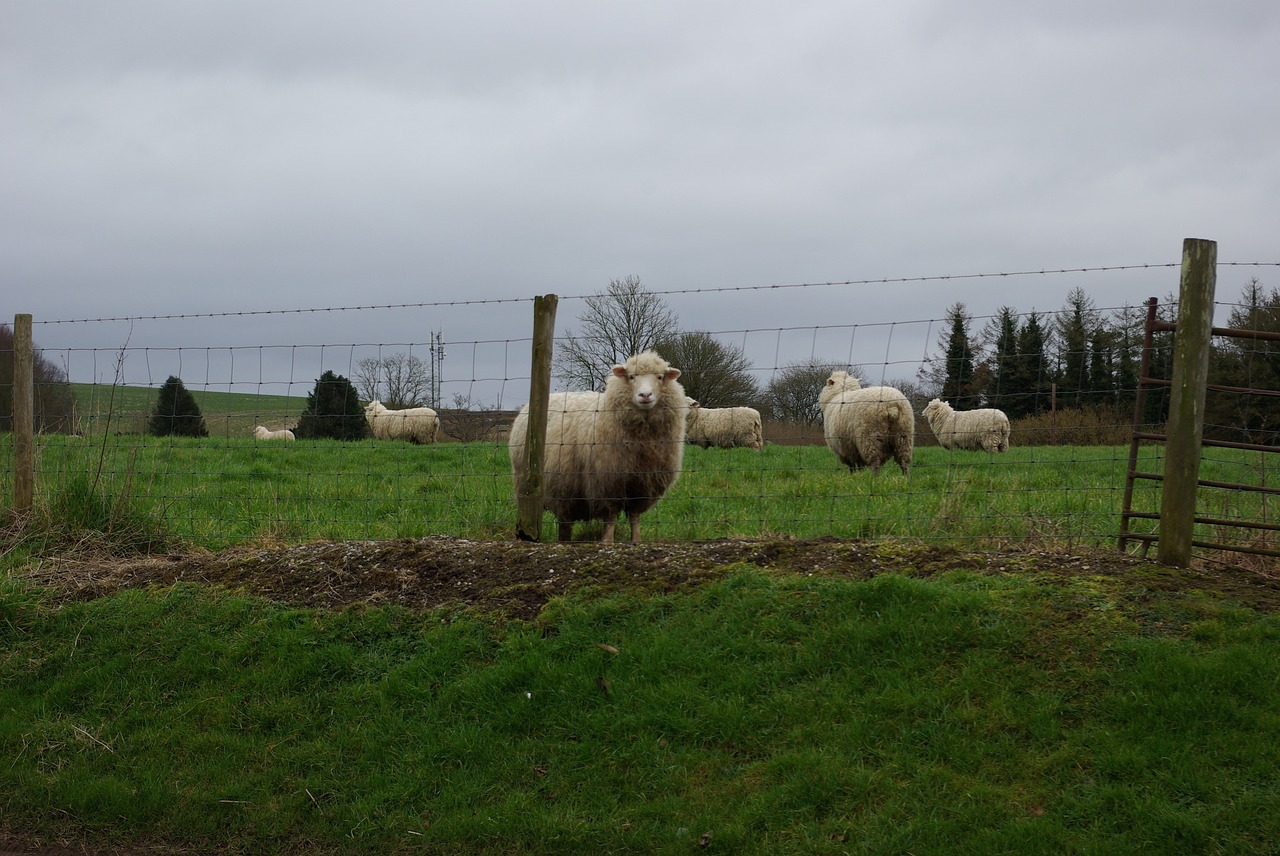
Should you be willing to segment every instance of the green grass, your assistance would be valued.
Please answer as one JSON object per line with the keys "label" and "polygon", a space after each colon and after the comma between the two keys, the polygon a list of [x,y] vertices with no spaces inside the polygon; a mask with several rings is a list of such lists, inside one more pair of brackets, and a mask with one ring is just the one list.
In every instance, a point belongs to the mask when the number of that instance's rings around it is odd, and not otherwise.
{"label": "green grass", "polygon": [[[506,445],[481,442],[415,446],[397,441],[267,443],[244,439],[45,435],[39,438],[38,504],[49,508],[85,481],[114,507],[131,507],[141,519],[156,521],[153,534],[184,539],[213,548],[254,540],[377,539],[447,535],[477,539],[506,538],[514,532],[515,510]],[[868,537],[998,544],[1031,540],[1068,545],[1111,544],[1118,530],[1128,451],[1124,446],[1018,446],[1001,455],[918,447],[909,475],[887,466],[878,476],[867,471],[847,472],[823,446],[767,446],[763,451],[687,448],[683,477],[658,506],[641,518],[645,540],[686,540],[731,537]],[[1213,450],[1202,466],[1202,479],[1264,484],[1274,481],[1263,454]],[[1267,495],[1203,490],[1201,512],[1216,517],[1273,519]],[[1151,512],[1159,509],[1159,481],[1139,481],[1133,508]],[[1162,449],[1148,445],[1142,449],[1138,469],[1160,473]],[[12,435],[0,435],[0,462],[12,465]],[[0,492],[11,497],[12,469],[0,469]],[[1232,535],[1203,527],[1197,537],[1212,539]],[[584,537],[599,537],[599,524],[579,528]],[[554,521],[547,515],[543,538],[554,538]],[[1153,531],[1154,521],[1137,521],[1134,531]]]}
{"label": "green grass", "polygon": [[1191,594],[1153,594],[1119,580],[1041,578],[1033,562],[1017,577],[954,573],[928,581],[888,575],[866,581],[772,576],[748,567],[696,590],[669,596],[579,596],[553,603],[536,625],[380,608],[325,612],[280,607],[192,586],[129,592],[89,602],[55,605],[12,580],[0,584],[0,827],[94,841],[158,841],[219,852],[688,853],[708,831],[711,851],[739,853],[1271,853],[1280,828],[1280,619]]}

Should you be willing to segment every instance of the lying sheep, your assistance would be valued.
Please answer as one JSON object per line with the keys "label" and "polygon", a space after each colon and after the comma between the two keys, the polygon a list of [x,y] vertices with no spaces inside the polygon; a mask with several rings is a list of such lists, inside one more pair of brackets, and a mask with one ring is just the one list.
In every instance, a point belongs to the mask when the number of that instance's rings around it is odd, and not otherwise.
{"label": "lying sheep", "polygon": [[957,412],[947,402],[934,398],[926,405],[922,413],[943,448],[950,450],[957,449],[979,450],[994,453],[1007,451],[1009,446],[1010,424],[1007,415],[998,409],[988,408]]}
{"label": "lying sheep", "polygon": [[[543,506],[557,517],[559,541],[570,541],[574,521],[604,520],[603,543],[613,542],[618,514],[624,511],[630,524],[632,543],[639,543],[639,515],[653,507],[680,476],[686,428],[687,399],[677,379],[681,373],[653,351],[645,351],[612,368],[603,392],[567,392],[550,394],[543,470]],[[529,490],[527,462],[528,408],[525,404],[513,422],[508,444],[517,495]]]}
{"label": "lying sheep", "polygon": [[259,425],[254,428],[253,435],[257,440],[276,440],[295,441],[295,436],[290,429],[270,430],[263,426]]}
{"label": "lying sheep", "polygon": [[895,388],[884,386],[862,388],[859,380],[842,371],[834,371],[819,396],[819,405],[823,414],[825,440],[829,447],[839,460],[852,470],[865,464],[878,474],[880,466],[890,458],[897,462],[905,475],[912,460],[914,441],[914,413],[905,396]]}
{"label": "lying sheep", "polygon": [[440,426],[440,420],[436,411],[428,407],[421,407],[399,410],[389,410],[376,398],[365,407],[365,415],[374,438],[382,440],[395,439],[405,440],[417,444],[428,444],[437,442]]}
{"label": "lying sheep", "polygon": [[763,448],[762,422],[760,413],[752,407],[704,408],[694,399],[688,398],[689,411],[687,423],[686,439],[688,443],[707,448],[714,446],[721,448],[749,447],[757,451]]}

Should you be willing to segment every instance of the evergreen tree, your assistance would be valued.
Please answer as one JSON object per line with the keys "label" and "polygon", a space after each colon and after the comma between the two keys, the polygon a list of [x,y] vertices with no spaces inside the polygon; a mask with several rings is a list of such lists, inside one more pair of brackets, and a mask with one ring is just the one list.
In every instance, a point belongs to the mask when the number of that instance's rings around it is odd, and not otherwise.
{"label": "evergreen tree", "polygon": [[[1210,389],[1206,402],[1206,437],[1265,444],[1280,444],[1280,404],[1273,396]],[[1216,386],[1273,390],[1280,389],[1280,343],[1260,339],[1231,337],[1215,340],[1210,366],[1210,384]],[[1255,277],[1244,286],[1239,302],[1233,307],[1227,322],[1230,328],[1271,333],[1280,332],[1280,292],[1265,289]]]}
{"label": "evergreen tree", "polygon": [[1059,365],[1061,370],[1057,379],[1059,400],[1074,406],[1084,403],[1091,391],[1089,384],[1089,344],[1093,330],[1096,325],[1093,303],[1082,288],[1076,287],[1069,292],[1065,307],[1058,315],[1055,322],[1059,344]]}
{"label": "evergreen tree", "polygon": [[1011,307],[1002,306],[989,326],[989,340],[994,339],[994,352],[990,365],[990,376],[986,391],[987,404],[992,407],[1006,410],[1006,400],[1009,394],[1016,391],[1011,384],[1016,382],[1015,362],[1018,354],[1018,322],[1014,311]]}
{"label": "evergreen tree", "polygon": [[948,309],[947,318],[950,323],[946,354],[946,376],[944,381],[942,397],[962,409],[971,409],[976,403],[974,356],[968,329],[970,318],[963,303],[958,301]]}
{"label": "evergreen tree", "polygon": [[197,402],[190,391],[186,389],[181,379],[170,375],[159,391],[156,407],[149,420],[149,433],[154,436],[174,436],[207,437],[209,433]]}
{"label": "evergreen tree", "polygon": [[1145,328],[1146,311],[1140,306],[1136,309],[1126,306],[1114,313],[1112,323],[1115,358],[1114,386],[1117,405],[1126,416],[1131,414],[1136,398]]}
{"label": "evergreen tree", "polygon": [[1116,359],[1112,333],[1099,326],[1092,333],[1089,344],[1088,393],[1085,403],[1111,407],[1115,404],[1115,363]]}
{"label": "evergreen tree", "polygon": [[1053,380],[1046,354],[1047,346],[1047,334],[1038,314],[1033,310],[1026,318],[1018,331],[1016,353],[1005,385],[1005,413],[1012,419],[1047,411],[1050,406],[1050,392]]}
{"label": "evergreen tree", "polygon": [[330,438],[342,440],[360,440],[369,436],[369,430],[362,406],[355,386],[345,377],[326,370],[318,380],[312,392],[308,393],[306,406],[293,433],[301,439]]}

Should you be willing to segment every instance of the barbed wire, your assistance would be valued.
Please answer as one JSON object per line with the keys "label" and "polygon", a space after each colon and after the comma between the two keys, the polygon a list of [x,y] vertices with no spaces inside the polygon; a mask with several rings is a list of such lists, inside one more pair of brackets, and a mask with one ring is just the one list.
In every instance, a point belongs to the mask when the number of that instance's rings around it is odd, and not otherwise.
{"label": "barbed wire", "polygon": [[[938,282],[999,278],[1109,272],[1136,270],[1177,268],[1181,262],[1156,263],[976,273],[929,275],[906,277],[888,277],[743,286],[722,286],[657,290],[649,292],[656,295],[701,294],[891,284]],[[532,297],[437,301],[322,307],[230,311],[199,313],[179,313],[68,319],[32,320],[38,324],[60,324],[241,317],[336,312],[474,306],[525,303],[532,302]],[[1251,267],[1280,266],[1280,262],[1228,262],[1218,262],[1218,266]],[[560,295],[560,300],[583,300],[597,295],[593,294]]]}

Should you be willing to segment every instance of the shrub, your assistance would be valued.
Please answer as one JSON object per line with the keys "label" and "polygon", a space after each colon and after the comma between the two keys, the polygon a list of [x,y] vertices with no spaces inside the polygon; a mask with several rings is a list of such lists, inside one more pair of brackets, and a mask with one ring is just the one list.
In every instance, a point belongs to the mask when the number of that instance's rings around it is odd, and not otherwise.
{"label": "shrub", "polygon": [[186,389],[181,379],[175,376],[170,376],[160,389],[156,407],[149,420],[149,433],[155,436],[171,436],[207,437],[209,433],[197,402],[190,391]]}
{"label": "shrub", "polygon": [[307,403],[297,427],[293,429],[296,437],[305,439],[328,438],[343,440],[360,440],[369,437],[369,429],[357,391],[350,380],[327,369],[317,381],[314,389],[307,397]]}

